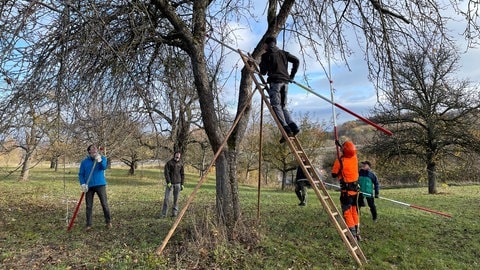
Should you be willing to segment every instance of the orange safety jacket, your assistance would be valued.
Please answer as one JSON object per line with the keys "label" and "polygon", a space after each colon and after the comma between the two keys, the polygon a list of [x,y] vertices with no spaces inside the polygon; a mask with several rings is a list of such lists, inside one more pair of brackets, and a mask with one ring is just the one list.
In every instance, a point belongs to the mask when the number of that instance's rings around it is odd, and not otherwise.
{"label": "orange safety jacket", "polygon": [[[356,154],[355,156],[348,158],[342,156],[340,159],[336,159],[333,166],[332,171],[332,175],[336,175],[340,182],[351,183],[356,183],[359,177],[358,168],[358,160]],[[348,190],[348,195],[356,195],[359,191]]]}

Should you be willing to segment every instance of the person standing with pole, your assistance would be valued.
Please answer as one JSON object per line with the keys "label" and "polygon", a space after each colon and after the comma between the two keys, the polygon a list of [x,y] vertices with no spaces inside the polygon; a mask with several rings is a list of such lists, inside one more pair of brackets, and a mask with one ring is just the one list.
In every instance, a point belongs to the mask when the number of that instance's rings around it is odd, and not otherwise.
{"label": "person standing with pole", "polygon": [[[351,141],[347,141],[341,146],[342,155],[335,160],[331,173],[333,178],[338,178],[341,190],[340,201],[344,219],[346,224],[353,236],[358,241],[360,240],[359,227],[359,218],[357,206],[357,200],[359,191],[358,178],[359,178],[358,161],[355,145]],[[337,145],[339,145],[337,140]]]}
{"label": "person standing with pole", "polygon": [[92,144],[87,147],[88,156],[81,162],[78,177],[79,175],[79,180],[82,190],[85,194],[86,208],[86,231],[90,231],[92,227],[93,198],[95,193],[98,195],[103,211],[106,227],[108,229],[112,228],[111,221],[110,210],[109,210],[107,197],[106,186],[107,184],[105,176],[105,171],[107,168],[107,161],[106,157],[100,154],[96,146]]}
{"label": "person standing with pole", "polygon": [[361,168],[359,172],[359,182],[361,194],[360,193],[359,206],[360,208],[366,205],[363,198],[366,198],[366,200],[371,212],[374,223],[377,219],[377,212],[374,200],[374,198],[379,198],[379,183],[376,175],[371,169],[371,163],[368,161],[362,161],[361,164]]}
{"label": "person standing with pole", "polygon": [[163,204],[162,210],[161,217],[166,217],[167,213],[169,200],[172,189],[173,191],[173,202],[171,218],[177,216],[178,212],[178,199],[180,191],[184,189],[184,166],[181,160],[181,152],[175,152],[174,157],[165,164],[164,170],[164,174],[166,183],[166,187]]}
{"label": "person standing with pole", "polygon": [[[261,74],[268,76],[267,81],[269,84],[268,93],[271,105],[277,117],[283,128],[289,137],[294,136],[299,133],[299,129],[295,122],[292,119],[286,105],[287,101],[288,83],[292,82],[298,69],[300,62],[298,58],[291,54],[278,48],[276,45],[276,37],[266,37],[264,44],[265,53],[261,57],[261,61],[259,65]],[[292,67],[290,73],[288,71],[288,62],[292,63]],[[280,141],[281,143],[285,142],[285,138],[282,137]]]}

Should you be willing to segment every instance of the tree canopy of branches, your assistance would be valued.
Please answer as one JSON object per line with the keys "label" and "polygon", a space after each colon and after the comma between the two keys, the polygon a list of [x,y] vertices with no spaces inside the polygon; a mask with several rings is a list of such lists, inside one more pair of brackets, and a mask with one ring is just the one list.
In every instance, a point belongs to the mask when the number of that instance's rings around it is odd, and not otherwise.
{"label": "tree canopy of branches", "polygon": [[437,164],[447,158],[456,157],[458,151],[480,153],[480,138],[476,132],[479,124],[478,119],[480,104],[480,95],[477,88],[472,86],[469,81],[457,79],[455,73],[458,67],[458,56],[455,49],[449,46],[447,42],[437,42],[435,47],[432,43],[425,42],[423,47],[402,54],[402,60],[395,70],[396,77],[399,88],[395,96],[392,92],[386,96],[388,105],[379,111],[379,121],[389,125],[396,136],[388,139],[379,139],[373,144],[374,151],[384,158],[389,159],[396,157],[406,158],[410,157],[417,158],[423,161],[426,167],[428,183],[428,192],[432,194],[437,192],[436,179]]}
{"label": "tree canopy of branches", "polygon": [[[0,108],[2,119],[1,133],[10,133],[16,124],[14,115],[19,111],[28,111],[28,104],[40,104],[42,97],[51,97],[47,105],[63,113],[54,114],[48,119],[63,116],[58,122],[71,123],[87,122],[89,115],[100,107],[102,113],[109,115],[119,111],[160,115],[158,109],[166,104],[155,102],[158,92],[151,93],[152,88],[161,91],[176,91],[184,86],[157,87],[167,69],[165,63],[177,53],[188,58],[194,90],[189,88],[183,89],[190,95],[182,105],[188,105],[190,100],[198,100],[203,125],[213,152],[219,151],[225,138],[224,108],[218,92],[221,87],[217,80],[220,76],[223,47],[208,39],[210,35],[220,36],[222,41],[237,39],[232,22],[248,25],[258,19],[267,25],[252,53],[253,58],[259,58],[262,52],[262,42],[268,36],[276,36],[283,31],[285,38],[296,41],[299,49],[295,54],[302,54],[304,68],[308,70],[308,59],[313,58],[324,63],[327,56],[337,60],[348,60],[355,37],[364,50],[371,76],[382,90],[395,92],[398,87],[392,70],[402,49],[409,46],[415,39],[416,28],[422,27],[422,31],[434,30],[445,36],[445,17],[441,15],[442,8],[438,1],[416,1],[404,2],[371,0],[331,1],[293,0],[267,0],[265,9],[254,6],[259,1],[193,0],[108,1],[104,0],[72,1],[45,0],[27,1],[6,1],[0,2],[0,72],[4,78]],[[218,220],[227,228],[230,238],[235,238],[235,229],[240,219],[240,207],[237,184],[236,163],[240,144],[246,131],[250,107],[251,79],[244,69],[238,90],[237,115],[241,120],[216,162],[216,203]],[[184,115],[196,116],[195,111],[179,106]],[[184,139],[185,129],[170,129]],[[176,127],[185,127],[190,119],[186,117]],[[467,25],[475,26],[475,17],[469,16]],[[264,15],[255,13],[266,9],[266,18],[257,18]],[[476,31],[466,31],[468,35]],[[100,139],[102,134],[95,134]],[[241,113],[246,106],[245,114]]]}

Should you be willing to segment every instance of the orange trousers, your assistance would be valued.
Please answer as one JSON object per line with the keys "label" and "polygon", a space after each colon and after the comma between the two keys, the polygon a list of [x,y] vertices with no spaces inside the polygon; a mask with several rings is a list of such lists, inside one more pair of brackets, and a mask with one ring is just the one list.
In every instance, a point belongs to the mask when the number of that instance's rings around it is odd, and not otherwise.
{"label": "orange trousers", "polygon": [[351,205],[348,209],[344,210],[343,209],[343,213],[344,219],[348,228],[352,228],[353,227],[358,226],[359,222],[359,218],[357,208],[355,205]]}

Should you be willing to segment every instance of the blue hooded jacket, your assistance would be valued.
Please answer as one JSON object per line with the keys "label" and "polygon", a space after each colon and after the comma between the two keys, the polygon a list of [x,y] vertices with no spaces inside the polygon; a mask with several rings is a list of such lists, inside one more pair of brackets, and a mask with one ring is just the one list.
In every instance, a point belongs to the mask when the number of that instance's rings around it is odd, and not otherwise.
{"label": "blue hooded jacket", "polygon": [[[90,180],[88,183],[88,187],[103,186],[107,185],[105,175],[105,171],[107,168],[107,160],[105,156],[101,156],[102,162],[96,164],[94,169]],[[78,177],[79,175],[79,181],[81,185],[87,183],[92,167],[95,162],[94,158],[88,156],[81,162]]]}

